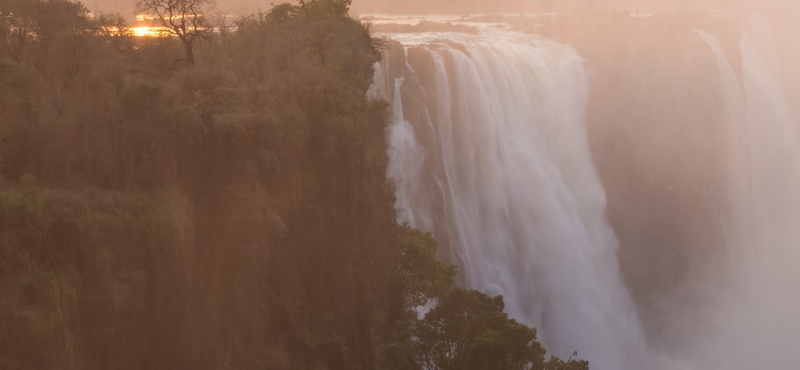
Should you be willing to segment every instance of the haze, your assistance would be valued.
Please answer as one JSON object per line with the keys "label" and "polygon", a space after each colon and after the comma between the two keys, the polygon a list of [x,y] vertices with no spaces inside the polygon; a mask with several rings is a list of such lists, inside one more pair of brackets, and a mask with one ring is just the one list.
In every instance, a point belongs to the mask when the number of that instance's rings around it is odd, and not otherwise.
{"label": "haze", "polygon": [[0,292],[0,369],[351,370],[796,370],[800,361],[800,55],[800,0],[711,0],[528,0],[306,0],[303,5],[227,0],[149,0],[138,20],[129,0],[0,0]]}
{"label": "haze", "polygon": [[[708,10],[751,10],[755,9],[770,13],[797,12],[800,8],[796,1],[788,0],[768,0],[764,1],[746,0],[611,0],[531,0],[517,1],[507,0],[491,1],[469,0],[430,1],[414,0],[400,1],[382,0],[354,0],[352,9],[355,14],[364,12],[369,13],[394,12],[418,14],[436,13],[441,14],[460,14],[480,12],[522,12],[555,11],[569,12],[578,11],[621,10],[635,12],[655,12],[659,13],[700,12]],[[226,13],[244,15],[266,10],[275,2],[246,0],[217,0],[219,10]],[[85,3],[89,8],[107,12],[118,12],[127,17],[133,13],[133,1],[123,0],[92,0]]]}

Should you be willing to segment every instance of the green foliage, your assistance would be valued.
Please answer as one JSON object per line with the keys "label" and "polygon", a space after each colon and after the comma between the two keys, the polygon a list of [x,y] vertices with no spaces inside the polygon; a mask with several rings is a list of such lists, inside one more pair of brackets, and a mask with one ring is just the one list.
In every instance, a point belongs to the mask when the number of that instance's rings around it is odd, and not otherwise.
{"label": "green foliage", "polygon": [[416,307],[425,305],[431,300],[444,296],[450,288],[457,273],[456,267],[437,259],[437,243],[430,234],[423,233],[407,226],[402,226],[399,231],[400,247],[400,254],[398,262],[399,267],[397,279],[402,287],[403,294],[406,298],[405,305],[409,307]]}
{"label": "green foliage", "polygon": [[[80,369],[90,367],[80,361],[82,345],[98,348],[126,340],[143,340],[144,327],[141,317],[145,307],[147,280],[160,273],[145,264],[148,255],[167,248],[169,231],[175,224],[156,203],[146,197],[90,190],[79,192],[52,191],[36,187],[34,177],[26,174],[21,182],[23,188],[0,191],[0,285],[4,293],[0,308],[0,368],[53,369]],[[84,335],[88,332],[105,334],[99,337]],[[137,361],[132,361],[131,366],[142,365]]]}
{"label": "green foliage", "polygon": [[11,34],[11,30],[10,25],[8,21],[8,15],[0,7],[0,59],[9,57],[9,50],[8,41]]}
{"label": "green foliage", "polygon": [[[101,14],[89,20],[82,5],[64,0],[7,0],[1,6],[26,6],[3,24],[25,25],[28,31],[4,36],[8,57],[0,54],[0,174],[11,182],[0,189],[0,313],[0,369],[173,369],[356,368],[368,366],[373,354],[369,339],[386,293],[397,240],[391,188],[386,180],[386,104],[365,101],[377,55],[368,30],[338,9],[324,16],[307,17],[297,6],[281,5],[265,14],[243,19],[225,36],[197,40],[195,68],[175,61],[185,56],[184,44],[177,38],[131,38],[121,17]],[[40,40],[33,32],[35,26],[48,36]]]}
{"label": "green foliage", "polygon": [[61,38],[82,33],[88,30],[88,20],[87,15],[88,11],[82,3],[69,0],[30,0],[27,6],[22,7],[23,12],[20,16],[27,17],[26,21],[30,27],[30,31],[42,48],[47,51],[53,44]]}
{"label": "green foliage", "polygon": [[281,24],[287,22],[291,20],[297,15],[299,8],[296,6],[289,3],[283,3],[274,6],[268,12],[259,14],[259,18],[262,23],[269,24]]}
{"label": "green foliage", "polygon": [[0,117],[11,118],[9,110],[26,104],[30,105],[35,97],[37,77],[36,71],[31,68],[13,62],[7,59],[0,58]]}
{"label": "green foliage", "polygon": [[353,0],[299,0],[299,7],[304,15],[313,18],[333,18],[346,17],[349,10]]}
{"label": "green foliage", "polygon": [[[0,347],[0,368],[63,369],[368,368],[375,350],[369,338],[376,332],[383,333],[378,366],[385,370],[454,367],[510,369],[540,359],[534,332],[502,314],[502,299],[450,288],[457,269],[436,259],[436,243],[431,236],[395,223],[393,191],[385,176],[388,163],[385,135],[388,104],[365,99],[382,46],[365,26],[347,16],[350,0],[305,0],[296,5],[282,4],[265,13],[239,20],[234,31],[207,41],[198,35],[197,64],[193,69],[175,61],[185,54],[186,43],[176,38],[132,39],[121,16],[102,15],[90,20],[83,4],[66,0],[0,0],[4,55],[0,59],[0,177],[20,181],[0,188]],[[460,336],[467,341],[455,357],[436,353]],[[576,362],[551,359],[547,364],[570,370]],[[430,312],[420,321],[415,308],[434,304]],[[382,328],[370,326],[386,318]]]}
{"label": "green foliage", "polygon": [[536,340],[536,331],[525,326],[511,319],[503,312],[504,306],[502,296],[490,297],[480,292],[454,289],[442,297],[436,305],[419,324],[418,332],[420,347],[424,351],[422,357],[426,367],[432,369],[462,369],[466,370],[513,369],[542,369],[545,351]]}
{"label": "green foliage", "polygon": [[37,182],[36,177],[32,175],[28,173],[24,174],[20,180],[20,186],[21,184],[23,188],[30,190],[28,189],[33,189],[37,186]]}
{"label": "green foliage", "polygon": [[[546,351],[536,339],[536,330],[509,318],[504,311],[504,304],[502,296],[491,297],[478,291],[450,288],[456,271],[455,267],[438,260],[436,256],[436,241],[429,235],[404,226],[400,231],[400,251],[396,284],[400,287],[394,292],[401,297],[391,302],[401,308],[390,308],[390,312],[400,310],[402,314],[390,315],[387,334],[379,347],[378,368],[384,370],[416,369],[445,370],[588,370],[588,362],[569,359],[565,361],[553,356],[546,360]],[[429,310],[420,320],[416,310],[426,304]]]}

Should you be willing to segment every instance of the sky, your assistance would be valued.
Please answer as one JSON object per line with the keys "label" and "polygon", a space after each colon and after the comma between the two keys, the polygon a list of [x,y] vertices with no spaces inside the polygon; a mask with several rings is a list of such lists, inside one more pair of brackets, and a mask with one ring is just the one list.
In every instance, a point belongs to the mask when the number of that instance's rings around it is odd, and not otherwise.
{"label": "sky", "polygon": [[[783,11],[790,10],[794,12],[800,10],[800,1],[796,0],[439,0],[435,1],[425,0],[354,0],[353,8],[355,13],[366,12],[441,13],[454,14],[476,12],[509,11],[560,10],[564,11],[579,10],[593,10],[622,9],[639,12],[695,12],[710,9],[748,9],[757,8],[767,12]],[[272,3],[280,3],[280,0],[218,0],[217,8],[219,12],[240,15],[250,14],[270,8]],[[84,4],[92,11],[119,13],[131,19],[134,14],[134,0],[83,0]]]}

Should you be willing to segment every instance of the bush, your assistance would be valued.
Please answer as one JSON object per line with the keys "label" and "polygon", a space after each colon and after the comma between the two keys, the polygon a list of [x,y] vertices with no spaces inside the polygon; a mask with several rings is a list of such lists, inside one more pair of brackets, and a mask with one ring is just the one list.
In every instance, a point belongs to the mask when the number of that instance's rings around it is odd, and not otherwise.
{"label": "bush", "polygon": [[[455,267],[436,259],[436,241],[429,235],[404,226],[400,231],[400,253],[395,294],[400,297],[392,301],[403,314],[390,316],[388,334],[380,346],[378,368],[384,370],[418,369],[439,370],[457,369],[462,370],[588,370],[588,362],[569,359],[565,361],[553,356],[546,360],[546,351],[536,339],[536,330],[507,317],[502,296],[491,297],[478,291],[450,288],[456,271]],[[422,305],[427,311],[421,319],[418,313]]]}

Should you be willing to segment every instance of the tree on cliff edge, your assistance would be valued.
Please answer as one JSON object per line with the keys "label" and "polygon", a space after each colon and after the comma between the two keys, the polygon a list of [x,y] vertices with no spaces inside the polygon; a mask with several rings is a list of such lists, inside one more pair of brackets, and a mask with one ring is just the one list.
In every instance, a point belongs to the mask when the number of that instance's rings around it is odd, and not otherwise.
{"label": "tree on cliff edge", "polygon": [[195,65],[194,48],[194,43],[198,38],[208,40],[212,32],[211,25],[203,14],[215,5],[215,0],[137,0],[136,5],[136,11],[153,17],[171,34],[179,38],[184,46],[186,62],[191,65]]}
{"label": "tree on cliff edge", "polygon": [[[571,358],[563,360],[555,356],[547,356],[546,351],[537,338],[537,331],[509,317],[504,310],[505,306],[502,295],[493,297],[478,291],[452,288],[453,279],[457,273],[456,267],[437,259],[437,241],[430,235],[403,225],[399,230],[400,253],[396,278],[393,284],[388,318],[389,324],[386,336],[378,349],[377,369],[382,370],[588,370],[588,362]],[[420,307],[426,307],[424,317],[420,318]]]}

